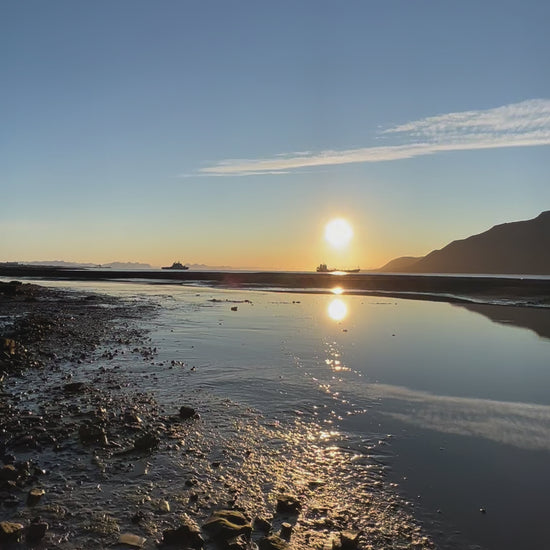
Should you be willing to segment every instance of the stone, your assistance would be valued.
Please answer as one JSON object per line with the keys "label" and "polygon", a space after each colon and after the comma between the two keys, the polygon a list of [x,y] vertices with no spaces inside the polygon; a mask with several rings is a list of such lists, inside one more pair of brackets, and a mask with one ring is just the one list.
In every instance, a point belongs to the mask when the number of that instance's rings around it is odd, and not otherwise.
{"label": "stone", "polygon": [[13,522],[1,521],[0,524],[0,542],[18,542],[22,535],[24,527],[22,524]]}
{"label": "stone", "polygon": [[269,533],[272,529],[272,525],[269,521],[264,518],[258,516],[258,517],[255,518],[253,523],[254,529],[258,530],[265,533]]}
{"label": "stone", "polygon": [[302,507],[299,501],[296,497],[286,494],[282,494],[277,499],[277,504],[276,509],[278,513],[283,513],[295,515],[299,514]]}
{"label": "stone", "polygon": [[359,538],[362,532],[352,531],[344,531],[340,533],[340,545],[343,550],[357,550],[359,542]]}
{"label": "stone", "polygon": [[242,534],[238,536],[233,538],[225,542],[225,546],[226,550],[249,550],[250,546],[247,540]]}
{"label": "stone", "polygon": [[203,524],[203,528],[213,539],[225,541],[232,539],[240,535],[244,535],[248,538],[251,534],[252,528],[250,521],[245,517],[243,513],[235,510],[218,510]]}
{"label": "stone", "polygon": [[292,531],[293,527],[290,523],[286,522],[283,522],[281,526],[280,537],[286,540],[289,540],[292,534]]}
{"label": "stone", "polygon": [[177,545],[181,547],[186,547],[198,550],[203,549],[204,542],[199,527],[193,520],[186,516],[183,516],[181,520],[181,525],[174,529],[168,529],[163,532],[163,543],[169,545]]}
{"label": "stone", "polygon": [[122,544],[136,548],[142,548],[146,541],[144,537],[130,533],[124,533],[119,536],[118,544]]}
{"label": "stone", "polygon": [[179,415],[181,419],[185,420],[198,417],[198,415],[195,409],[191,407],[187,406],[181,406],[179,410]]}
{"label": "stone", "polygon": [[0,471],[0,481],[16,481],[19,476],[17,469],[12,464],[4,465]]}
{"label": "stone", "polygon": [[84,391],[87,385],[83,382],[72,382],[74,383],[69,383],[64,386],[64,392],[67,393],[80,393]]}
{"label": "stone", "polygon": [[134,442],[134,450],[146,451],[154,449],[158,447],[160,443],[160,439],[155,433],[149,432],[136,439]]}
{"label": "stone", "polygon": [[289,548],[289,544],[283,539],[276,535],[270,535],[259,540],[258,543],[259,550],[286,550]]}
{"label": "stone", "polygon": [[37,504],[45,493],[44,489],[36,488],[29,491],[27,498],[27,503],[29,506],[33,506]]}
{"label": "stone", "polygon": [[79,428],[79,435],[80,441],[84,444],[98,444],[106,447],[109,443],[107,439],[106,433],[104,429],[100,426],[93,424],[85,423],[87,424],[82,424]]}
{"label": "stone", "polygon": [[45,522],[39,520],[37,521],[33,521],[29,526],[27,530],[26,538],[28,542],[34,543],[40,541],[45,535],[49,528],[49,525]]}
{"label": "stone", "polygon": [[168,501],[164,500],[160,500],[158,503],[157,510],[162,513],[166,513],[170,512],[170,505]]}

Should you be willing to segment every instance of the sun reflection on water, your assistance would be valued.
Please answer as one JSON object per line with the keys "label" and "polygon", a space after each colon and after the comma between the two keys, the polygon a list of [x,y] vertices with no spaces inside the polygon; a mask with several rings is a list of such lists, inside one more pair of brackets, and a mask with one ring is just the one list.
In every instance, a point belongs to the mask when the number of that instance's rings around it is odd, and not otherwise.
{"label": "sun reflection on water", "polygon": [[348,310],[346,303],[342,300],[338,298],[334,298],[329,304],[328,309],[328,314],[331,319],[335,321],[341,321],[347,316]]}

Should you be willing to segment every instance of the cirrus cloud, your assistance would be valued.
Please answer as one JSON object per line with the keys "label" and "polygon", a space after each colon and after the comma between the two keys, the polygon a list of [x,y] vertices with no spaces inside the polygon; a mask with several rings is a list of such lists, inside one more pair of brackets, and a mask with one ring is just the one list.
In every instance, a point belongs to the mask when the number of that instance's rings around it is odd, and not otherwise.
{"label": "cirrus cloud", "polygon": [[534,99],[486,110],[474,110],[450,113],[424,118],[389,128],[381,132],[385,136],[394,136],[402,143],[345,150],[328,150],[317,152],[278,153],[269,158],[253,159],[233,159],[223,160],[198,171],[201,176],[228,176],[284,174],[305,168],[361,163],[383,162],[406,159],[444,152],[502,148],[550,145],[550,99]]}

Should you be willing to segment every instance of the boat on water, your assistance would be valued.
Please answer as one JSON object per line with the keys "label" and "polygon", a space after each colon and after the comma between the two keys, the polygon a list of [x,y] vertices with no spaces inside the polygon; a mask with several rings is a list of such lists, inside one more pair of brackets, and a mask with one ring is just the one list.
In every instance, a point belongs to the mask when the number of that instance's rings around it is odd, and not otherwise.
{"label": "boat on water", "polygon": [[179,262],[175,262],[170,266],[162,267],[163,270],[188,270],[189,268],[188,266],[184,265]]}
{"label": "boat on water", "polygon": [[360,268],[350,269],[346,269],[328,268],[327,264],[326,264],[321,263],[316,269],[317,272],[322,273],[331,273],[335,272],[350,273],[358,273],[360,272]]}

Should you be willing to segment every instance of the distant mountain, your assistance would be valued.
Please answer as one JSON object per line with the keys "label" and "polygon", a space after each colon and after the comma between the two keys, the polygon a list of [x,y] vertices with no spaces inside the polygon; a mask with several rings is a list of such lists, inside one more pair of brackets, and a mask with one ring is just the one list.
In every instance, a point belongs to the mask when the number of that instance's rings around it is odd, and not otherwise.
{"label": "distant mountain", "polygon": [[392,260],[386,264],[381,268],[377,271],[392,272],[406,272],[413,265],[419,261],[422,257],[403,256]]}
{"label": "distant mountain", "polygon": [[110,262],[112,263],[103,264],[99,267],[107,268],[120,269],[133,269],[137,270],[146,269],[151,269],[152,267],[149,263],[127,262]]}
{"label": "distant mountain", "polygon": [[114,262],[98,265],[100,264],[88,263],[69,262],[58,260],[52,261],[42,261],[20,262],[23,264],[30,265],[50,266],[72,268],[85,268],[96,267],[120,269],[152,269],[151,265],[146,263],[126,262]]}
{"label": "distant mountain", "polygon": [[89,267],[97,267],[97,264],[90,263],[86,263],[70,262],[59,260],[47,260],[43,261],[27,261],[19,262],[23,265],[47,266],[62,267],[70,268]]}
{"label": "distant mountain", "polygon": [[527,274],[550,275],[550,211],[545,211],[532,220],[514,222],[497,225],[482,233],[460,240],[456,240],[439,250],[435,250],[416,261],[407,262],[401,257],[387,264],[379,271],[386,271],[416,273],[461,273],[484,274]]}

